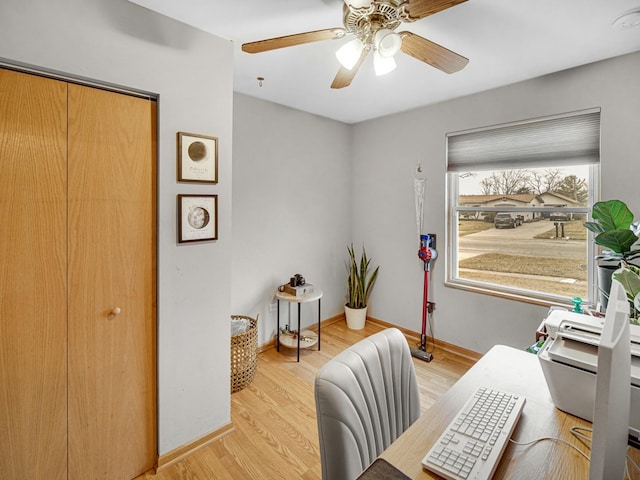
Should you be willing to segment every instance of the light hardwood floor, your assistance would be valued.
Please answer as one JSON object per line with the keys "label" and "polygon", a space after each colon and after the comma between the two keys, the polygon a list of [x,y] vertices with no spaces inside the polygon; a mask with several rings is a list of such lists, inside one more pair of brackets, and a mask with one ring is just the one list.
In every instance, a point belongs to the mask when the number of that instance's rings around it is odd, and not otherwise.
{"label": "light hardwood floor", "polygon": [[[349,330],[343,320],[322,328],[321,351],[309,349],[301,352],[300,364],[296,362],[295,350],[282,349],[278,353],[274,347],[259,354],[256,376],[250,386],[231,395],[231,413],[234,431],[155,475],[149,474],[141,476],[138,480],[187,480],[290,479],[321,480],[321,471],[313,388],[313,382],[320,367],[347,347],[385,327],[368,321],[365,329],[359,331]],[[429,363],[414,359],[420,389],[421,407],[423,412],[463,374],[473,365],[474,361],[436,347],[433,360]]]}

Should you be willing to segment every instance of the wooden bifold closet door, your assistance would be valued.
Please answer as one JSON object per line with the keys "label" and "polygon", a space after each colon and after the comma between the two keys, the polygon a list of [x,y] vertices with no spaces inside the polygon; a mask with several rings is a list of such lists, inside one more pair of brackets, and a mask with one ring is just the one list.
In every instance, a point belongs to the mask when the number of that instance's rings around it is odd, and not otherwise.
{"label": "wooden bifold closet door", "polygon": [[91,479],[128,480],[153,467],[156,459],[156,119],[155,101],[0,69],[0,214],[3,222],[2,245],[0,252],[0,452],[0,479]]}
{"label": "wooden bifold closet door", "polygon": [[67,463],[67,280],[66,196],[67,192],[66,158],[67,138],[66,104],[67,84],[0,69],[0,221],[2,226],[0,242],[0,479],[66,479]]}

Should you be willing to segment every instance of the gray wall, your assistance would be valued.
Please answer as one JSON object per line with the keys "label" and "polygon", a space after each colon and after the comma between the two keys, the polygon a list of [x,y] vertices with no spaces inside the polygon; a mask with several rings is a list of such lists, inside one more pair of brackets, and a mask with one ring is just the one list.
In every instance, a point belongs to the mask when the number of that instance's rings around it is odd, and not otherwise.
{"label": "gray wall", "polygon": [[[263,342],[274,332],[276,320],[268,310],[274,288],[298,271],[324,290],[323,319],[340,313],[344,297],[344,250],[347,242],[366,243],[369,253],[382,268],[372,301],[370,315],[415,331],[420,329],[422,275],[417,250],[411,174],[418,160],[430,168],[425,207],[425,227],[439,235],[440,251],[444,255],[444,136],[446,132],[597,106],[602,106],[602,198],[622,198],[640,216],[637,153],[640,149],[640,91],[636,87],[640,72],[639,53],[354,126],[345,125],[239,95],[235,97],[234,143],[233,248],[231,242],[232,54],[231,44],[121,0],[3,0],[0,4],[0,57],[159,94],[159,354],[159,449],[162,454],[217,429],[230,421],[229,376],[229,314],[260,314],[265,318],[260,333]],[[533,342],[533,332],[546,308],[444,287],[444,260],[435,261],[431,297],[438,304],[434,317],[436,337],[483,353],[496,342],[523,347]],[[207,133],[219,136],[220,183],[214,187],[175,183],[175,131]],[[220,241],[198,245],[176,246],[175,197],[177,193],[219,193]]]}
{"label": "gray wall", "polygon": [[[234,136],[233,215],[232,308],[233,313],[259,315],[259,344],[267,343],[276,333],[276,313],[268,308],[274,301],[275,289],[296,273],[301,273],[307,281],[323,291],[322,319],[342,313],[345,300],[344,280],[346,247],[351,237],[351,127],[345,124],[239,94],[234,94]],[[302,305],[301,324],[305,326],[317,320],[317,304]],[[281,326],[287,322],[286,307],[281,309]],[[292,320],[297,316],[295,307],[292,311]]]}
{"label": "gray wall", "polygon": [[[230,225],[231,207],[232,78],[232,44],[166,18],[123,0],[3,0],[0,4],[0,58],[159,94],[158,279],[159,453],[164,453],[206,434],[230,422],[229,369],[229,343],[231,231]],[[210,134],[219,137],[219,184],[215,186],[198,186],[176,183],[176,131]],[[180,246],[176,244],[176,197],[178,193],[219,193],[219,238],[217,242]]]}
{"label": "gray wall", "polygon": [[[341,124],[238,94],[234,96],[234,160],[232,309],[238,313],[261,313],[260,344],[269,340],[275,329],[275,313],[268,310],[275,288],[297,270],[326,290],[323,319],[341,312],[344,299],[344,245],[352,241],[358,246],[365,242],[369,254],[382,268],[370,302],[369,315],[417,332],[421,329],[423,267],[417,256],[419,241],[416,233],[412,173],[418,161],[428,170],[424,220],[425,230],[437,234],[440,257],[433,265],[429,298],[437,303],[432,322],[436,338],[482,353],[498,342],[522,348],[534,342],[534,332],[548,308],[455,289],[444,286],[445,240],[445,133],[454,131],[595,107],[602,107],[602,150],[601,199],[622,198],[640,217],[640,191],[636,185],[640,178],[635,165],[640,145],[640,92],[635,86],[640,70],[640,52],[431,106],[354,125]],[[305,193],[325,200],[302,207],[291,203],[291,198]],[[324,132],[333,144],[318,143],[318,132]],[[314,219],[327,222],[318,235]],[[319,234],[324,244],[316,243]]]}
{"label": "gray wall", "polygon": [[383,266],[372,298],[370,315],[415,331],[420,331],[423,272],[416,256],[419,243],[415,226],[412,173],[418,161],[428,167],[424,219],[425,231],[438,234],[438,250],[443,256],[433,263],[431,298],[436,304],[433,320],[436,338],[483,353],[497,342],[524,348],[534,342],[534,332],[547,308],[444,287],[445,221],[445,134],[449,132],[594,107],[601,107],[601,199],[619,198],[627,202],[636,217],[640,216],[640,197],[638,165],[640,114],[640,52],[620,57],[428,107],[355,125],[353,137],[354,205],[354,242],[364,239],[373,258]]}

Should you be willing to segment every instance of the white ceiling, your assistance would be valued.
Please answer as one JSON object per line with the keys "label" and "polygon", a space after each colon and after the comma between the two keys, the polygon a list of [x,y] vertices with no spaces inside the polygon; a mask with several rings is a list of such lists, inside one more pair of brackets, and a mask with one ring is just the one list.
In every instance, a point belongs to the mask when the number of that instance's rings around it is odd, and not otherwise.
{"label": "white ceiling", "polygon": [[[370,55],[350,86],[339,90],[331,89],[330,85],[339,67],[334,52],[349,39],[323,41],[256,54],[246,54],[240,48],[242,43],[308,31],[342,26],[342,0],[129,0],[135,3],[234,42],[234,91],[344,122],[353,123],[439,102],[600,60],[640,50],[640,27],[623,30],[613,28],[612,23],[621,13],[640,8],[640,0],[471,0],[418,21],[401,25],[397,31],[410,30],[470,59],[469,63],[462,71],[449,75],[402,53],[397,54],[398,69],[385,76],[375,77]],[[258,86],[257,77],[264,77],[263,87]]]}

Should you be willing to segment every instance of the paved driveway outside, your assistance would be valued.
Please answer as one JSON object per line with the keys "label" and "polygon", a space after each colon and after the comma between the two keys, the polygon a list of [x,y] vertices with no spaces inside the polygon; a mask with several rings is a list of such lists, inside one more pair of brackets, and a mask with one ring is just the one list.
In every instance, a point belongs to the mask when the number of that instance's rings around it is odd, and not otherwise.
{"label": "paved driveway outside", "polygon": [[[477,233],[464,236],[459,239],[459,260],[486,253],[494,252],[508,254],[546,257],[586,259],[586,241],[559,238],[541,239],[535,239],[534,237],[548,230],[555,230],[554,222],[547,220],[543,220],[536,222],[526,223],[514,229],[500,229],[492,228]],[[555,236],[553,231],[551,236]]]}

